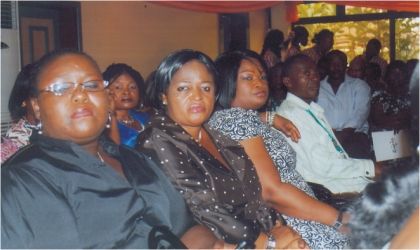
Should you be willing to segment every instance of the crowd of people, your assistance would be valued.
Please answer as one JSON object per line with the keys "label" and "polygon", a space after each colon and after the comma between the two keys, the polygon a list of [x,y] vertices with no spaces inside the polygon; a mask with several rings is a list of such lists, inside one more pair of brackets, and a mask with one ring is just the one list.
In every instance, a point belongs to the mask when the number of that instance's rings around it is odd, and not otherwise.
{"label": "crowd of people", "polygon": [[[314,47],[302,51],[308,40],[308,31],[303,27],[295,27],[286,42],[281,31],[273,30],[268,33],[261,54],[247,49],[232,50],[219,55],[214,61],[202,52],[185,49],[168,54],[145,82],[138,71],[123,63],[113,63],[102,74],[94,59],[83,52],[64,50],[49,52],[38,61],[23,68],[17,78],[9,102],[9,111],[19,120],[2,139],[1,194],[2,207],[1,234],[1,248],[151,248],[153,235],[160,227],[165,229],[157,239],[159,247],[171,247],[219,249],[251,248],[266,249],[335,249],[352,248],[419,247],[418,236],[411,235],[418,213],[418,161],[415,156],[407,165],[396,169],[385,166],[373,158],[370,136],[371,131],[413,129],[413,118],[412,107],[419,104],[411,101],[409,79],[418,85],[418,63],[413,67],[401,61],[394,61],[384,66],[379,54],[380,42],[376,38],[368,42],[365,54],[358,56],[347,66],[347,56],[339,50],[332,50],[335,35],[329,30],[322,30],[313,37]],[[332,194],[355,193],[341,209],[319,199],[309,182],[321,185]],[[281,59],[281,50],[285,51],[285,61]],[[415,240],[403,241],[407,235]]]}

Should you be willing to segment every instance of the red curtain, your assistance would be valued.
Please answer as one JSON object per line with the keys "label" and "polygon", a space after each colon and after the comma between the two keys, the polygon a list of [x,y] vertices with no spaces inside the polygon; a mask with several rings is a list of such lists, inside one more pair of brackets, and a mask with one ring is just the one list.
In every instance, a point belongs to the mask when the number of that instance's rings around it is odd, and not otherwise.
{"label": "red curtain", "polygon": [[360,7],[368,7],[378,9],[395,10],[400,11],[415,12],[419,12],[419,2],[418,0],[416,1],[323,1],[323,2],[340,5],[346,5]]}
{"label": "red curtain", "polygon": [[237,13],[246,12],[268,8],[283,2],[284,1],[152,1],[152,3],[169,7],[177,8],[187,10],[215,13]]}

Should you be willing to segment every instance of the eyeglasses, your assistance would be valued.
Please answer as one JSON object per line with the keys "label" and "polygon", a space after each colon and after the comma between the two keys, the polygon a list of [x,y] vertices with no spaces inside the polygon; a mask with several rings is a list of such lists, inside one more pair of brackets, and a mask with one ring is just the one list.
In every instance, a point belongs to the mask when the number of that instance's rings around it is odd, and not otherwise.
{"label": "eyeglasses", "polygon": [[104,90],[108,85],[108,81],[100,80],[93,80],[82,83],[64,82],[61,82],[53,83],[44,89],[43,90],[39,90],[39,92],[51,92],[55,94],[53,95],[59,96],[64,95],[71,94],[76,90],[77,86],[82,85],[82,90],[89,92],[99,92]]}

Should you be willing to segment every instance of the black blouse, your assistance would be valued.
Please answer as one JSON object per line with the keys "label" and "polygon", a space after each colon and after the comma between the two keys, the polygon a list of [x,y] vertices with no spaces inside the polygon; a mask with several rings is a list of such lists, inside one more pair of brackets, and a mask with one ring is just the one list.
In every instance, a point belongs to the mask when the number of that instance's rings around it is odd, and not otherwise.
{"label": "black blouse", "polygon": [[268,208],[262,197],[261,185],[256,170],[240,144],[226,137],[206,124],[202,127],[207,131],[220,153],[232,171],[228,169],[204,148],[199,144],[180,126],[163,113],[150,118],[145,129],[139,136],[135,148],[141,152],[151,157],[168,177],[176,189],[183,194],[186,202],[198,222],[211,228],[218,237],[231,244],[238,244],[245,241],[250,245],[258,238],[260,231],[267,232],[273,227],[276,219],[283,223],[283,218],[276,212]]}
{"label": "black blouse", "polygon": [[118,146],[105,136],[100,139],[103,150],[110,156],[120,161],[127,181],[110,166],[102,162],[71,141],[58,140],[43,136],[37,136],[35,141],[15,154],[4,163],[1,170],[1,248],[148,248],[147,237],[152,227],[159,225],[167,226],[180,237],[195,223],[181,195],[173,187],[162,172],[148,158],[125,146]]}

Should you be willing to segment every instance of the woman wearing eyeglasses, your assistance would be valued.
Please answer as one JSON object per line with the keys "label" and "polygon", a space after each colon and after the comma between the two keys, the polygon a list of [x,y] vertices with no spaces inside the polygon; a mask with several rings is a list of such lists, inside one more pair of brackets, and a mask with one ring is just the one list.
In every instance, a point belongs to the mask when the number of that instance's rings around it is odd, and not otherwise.
{"label": "woman wearing eyeglasses", "polygon": [[159,169],[144,155],[140,154],[128,147],[116,144],[103,133],[108,119],[109,101],[107,86],[95,61],[83,52],[59,51],[47,54],[36,63],[32,76],[35,83],[31,91],[33,96],[31,100],[36,118],[42,122],[42,134],[38,134],[31,140],[31,144],[16,153],[16,157],[10,159],[1,167],[1,202],[2,206],[1,235],[1,248],[133,248],[144,249],[148,248],[147,236],[154,226],[166,226],[190,248],[212,248],[220,242],[213,236],[212,232],[203,226],[195,226],[190,213],[181,195],[177,192]]}
{"label": "woman wearing eyeglasses", "polygon": [[109,110],[111,121],[109,135],[116,142],[133,148],[135,144],[137,135],[144,130],[145,124],[151,115],[141,112],[140,111],[143,105],[143,96],[145,93],[145,83],[140,73],[126,64],[119,63],[108,66],[103,75],[104,80],[110,81],[108,86],[113,103],[113,107]]}

